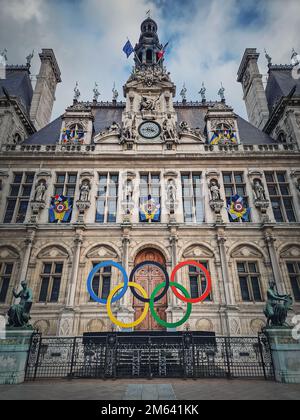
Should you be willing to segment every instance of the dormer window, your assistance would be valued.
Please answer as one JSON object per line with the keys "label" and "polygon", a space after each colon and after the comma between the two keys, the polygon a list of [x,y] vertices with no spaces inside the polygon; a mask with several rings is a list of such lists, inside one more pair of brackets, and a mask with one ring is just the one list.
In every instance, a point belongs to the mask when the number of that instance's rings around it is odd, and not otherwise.
{"label": "dormer window", "polygon": [[232,129],[229,125],[224,123],[221,123],[217,125],[215,130],[213,130],[213,134],[210,140],[210,144],[213,145],[220,144],[224,145],[229,144],[237,144],[238,142],[235,130]]}
{"label": "dormer window", "polygon": [[84,140],[85,134],[84,130],[81,124],[74,124],[67,128],[66,127],[62,130],[61,141],[62,144],[84,144]]}
{"label": "dormer window", "polygon": [[148,49],[146,52],[146,62],[148,63],[152,63],[152,61],[153,55],[152,50]]}
{"label": "dormer window", "polygon": [[277,139],[278,142],[283,144],[287,143],[287,141],[286,134],[284,132],[280,132]]}

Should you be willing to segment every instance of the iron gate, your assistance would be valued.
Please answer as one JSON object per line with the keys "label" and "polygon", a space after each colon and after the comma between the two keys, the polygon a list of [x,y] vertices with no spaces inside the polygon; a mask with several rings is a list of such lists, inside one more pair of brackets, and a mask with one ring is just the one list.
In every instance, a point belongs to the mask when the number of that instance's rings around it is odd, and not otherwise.
{"label": "iron gate", "polygon": [[261,334],[257,337],[227,337],[201,336],[191,332],[172,335],[162,332],[162,334],[133,336],[129,333],[112,333],[99,336],[68,337],[43,337],[39,334],[33,334],[26,372],[26,381],[42,378],[132,378],[137,377],[150,378],[157,377],[200,378],[264,378],[271,381],[274,377],[273,365],[268,341],[265,335]]}

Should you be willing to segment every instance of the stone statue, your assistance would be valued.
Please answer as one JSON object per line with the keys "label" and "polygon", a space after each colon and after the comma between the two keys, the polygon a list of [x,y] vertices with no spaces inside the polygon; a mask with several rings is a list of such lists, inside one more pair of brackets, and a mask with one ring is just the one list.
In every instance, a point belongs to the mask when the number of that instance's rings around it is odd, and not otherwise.
{"label": "stone statue", "polygon": [[89,200],[90,185],[88,181],[86,181],[88,180],[84,181],[80,187],[80,201],[84,202],[88,202]]}
{"label": "stone statue", "polygon": [[188,123],[186,121],[182,121],[179,125],[180,128],[182,132],[188,132],[190,131]]}
{"label": "stone statue", "polygon": [[265,191],[263,186],[260,181],[261,180],[255,180],[253,185],[253,189],[255,194],[256,199],[260,201],[263,200],[265,200]]}
{"label": "stone statue", "polygon": [[44,195],[46,191],[47,187],[44,181],[40,181],[36,186],[34,200],[36,202],[44,202]]}
{"label": "stone statue", "polygon": [[34,49],[31,54],[29,54],[26,58],[27,62],[27,66],[29,67],[31,66],[31,62],[34,56]]}
{"label": "stone statue", "polygon": [[8,50],[5,48],[0,54],[0,63],[4,65],[6,65],[7,61],[8,61],[7,54]]}
{"label": "stone statue", "polygon": [[268,62],[268,66],[271,66],[272,64],[272,58],[271,57],[267,52],[265,48],[264,53],[265,51],[265,56]]}
{"label": "stone statue", "polygon": [[98,85],[99,84],[95,83],[95,86],[93,90],[94,97],[93,95],[93,100],[97,102],[100,95],[100,93],[98,89]]}
{"label": "stone statue", "polygon": [[156,105],[158,101],[159,100],[161,95],[158,95],[160,96],[156,99],[153,99],[145,97],[142,97],[142,99],[140,107],[141,110],[151,111],[155,111],[156,107]]}
{"label": "stone statue", "polygon": [[221,200],[220,189],[220,187],[217,181],[215,180],[211,180],[209,187],[211,193],[211,197],[213,201],[217,201]]}
{"label": "stone statue", "polygon": [[115,83],[114,83],[112,91],[113,95],[113,101],[117,101],[119,94],[117,90],[116,91]]}
{"label": "stone statue", "polygon": [[184,84],[182,89],[180,93],[181,98],[182,96],[182,101],[186,101],[186,97],[187,91],[185,84]]}
{"label": "stone statue", "polygon": [[206,102],[206,89],[204,83],[204,81],[202,84],[202,88],[200,89],[199,94],[201,95],[202,101],[202,102]]}
{"label": "stone statue", "polygon": [[81,94],[78,87],[79,86],[77,81],[74,89],[74,100],[76,100],[77,101],[80,97]]}
{"label": "stone statue", "polygon": [[267,326],[279,327],[288,326],[286,323],[288,312],[292,308],[293,300],[290,295],[281,295],[277,293],[276,286],[276,282],[272,281],[268,290],[267,295],[268,299],[264,313],[267,319]]}
{"label": "stone statue", "polygon": [[168,118],[164,120],[163,125],[163,136],[165,140],[168,139],[175,139],[176,137],[176,128],[171,118],[171,116],[168,116]]}
{"label": "stone statue", "polygon": [[8,316],[8,327],[15,328],[33,328],[29,323],[30,317],[30,312],[32,305],[33,294],[31,289],[27,285],[27,281],[22,281],[21,285],[23,289],[18,293],[13,289],[13,295],[16,299],[20,297],[20,302],[11,306],[7,314]]}
{"label": "stone statue", "polygon": [[222,84],[221,82],[221,87],[219,91],[218,90],[218,94],[220,97],[222,102],[226,101],[225,100],[225,89]]}
{"label": "stone statue", "polygon": [[113,133],[116,132],[114,133],[118,132],[119,134],[120,130],[120,126],[117,122],[113,121],[112,125],[109,128],[109,132]]}
{"label": "stone statue", "polygon": [[136,124],[135,117],[132,121],[132,118],[128,117],[123,124],[123,137],[126,139],[132,139],[136,138]]}

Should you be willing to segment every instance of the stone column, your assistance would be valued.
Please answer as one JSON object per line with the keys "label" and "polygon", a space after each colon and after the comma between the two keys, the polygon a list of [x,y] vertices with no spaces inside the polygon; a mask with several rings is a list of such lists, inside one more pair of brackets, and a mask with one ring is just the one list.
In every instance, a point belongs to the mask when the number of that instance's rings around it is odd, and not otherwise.
{"label": "stone column", "polygon": [[221,269],[222,273],[223,281],[225,296],[225,300],[227,307],[229,304],[229,306],[234,304],[234,299],[233,299],[231,283],[229,279],[228,262],[227,263],[226,251],[225,246],[226,238],[218,235],[218,238],[217,238],[220,255],[221,265]]}
{"label": "stone column", "polygon": [[25,242],[26,247],[23,260],[22,263],[22,267],[19,280],[19,286],[18,284],[19,289],[21,286],[21,282],[26,279],[28,269],[29,261],[30,261],[32,248],[35,236],[35,230],[33,230],[29,232],[27,237],[24,242]]}
{"label": "stone column", "polygon": [[67,303],[66,306],[68,308],[73,308],[75,305],[76,288],[79,268],[80,255],[82,243],[82,234],[78,233],[75,238],[74,241],[75,247],[73,261],[71,279],[71,281],[68,287]]}
{"label": "stone column", "polygon": [[284,285],[282,279],[280,271],[279,264],[277,257],[275,246],[274,244],[276,240],[269,231],[265,235],[265,242],[266,242],[270,257],[274,279],[275,280],[278,291],[281,295],[286,293]]}
{"label": "stone column", "polygon": [[[128,236],[124,236],[122,239],[122,265],[129,277],[129,263],[128,259],[129,249],[130,240]],[[131,305],[130,298],[131,294],[129,290],[128,290],[121,300],[121,305],[119,305],[128,309]]]}

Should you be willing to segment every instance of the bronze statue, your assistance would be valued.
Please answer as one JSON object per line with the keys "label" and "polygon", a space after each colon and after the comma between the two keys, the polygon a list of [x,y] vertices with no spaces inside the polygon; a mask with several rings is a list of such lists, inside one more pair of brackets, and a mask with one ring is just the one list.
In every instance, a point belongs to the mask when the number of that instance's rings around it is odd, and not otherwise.
{"label": "bronze statue", "polygon": [[281,295],[277,292],[276,287],[276,283],[273,281],[270,285],[267,294],[268,299],[264,313],[267,319],[267,326],[279,327],[288,326],[286,323],[288,312],[292,308],[293,300],[290,295]]}
{"label": "bronze statue", "polygon": [[8,316],[8,327],[15,328],[33,328],[29,323],[30,317],[30,312],[32,305],[32,300],[33,296],[32,291],[28,286],[26,281],[22,281],[21,285],[23,289],[18,293],[13,289],[13,294],[15,298],[20,298],[20,302],[17,304],[13,304],[10,308],[7,314]]}

